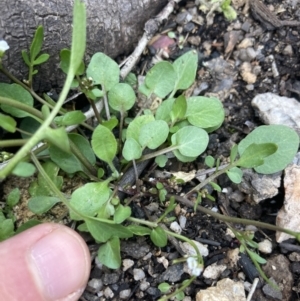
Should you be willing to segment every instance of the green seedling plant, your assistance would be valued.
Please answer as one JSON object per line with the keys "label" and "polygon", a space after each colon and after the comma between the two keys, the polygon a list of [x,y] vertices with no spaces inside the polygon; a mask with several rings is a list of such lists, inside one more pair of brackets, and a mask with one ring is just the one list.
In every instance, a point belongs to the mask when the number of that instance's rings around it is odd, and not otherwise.
{"label": "green seedling plant", "polygon": [[[173,62],[162,61],[153,66],[147,73],[142,83],[137,84],[134,75],[120,81],[120,69],[116,62],[103,53],[95,53],[86,67],[83,61],[86,39],[86,18],[84,5],[77,0],[74,5],[73,31],[71,50],[63,49],[60,54],[61,62],[60,67],[66,74],[65,84],[57,102],[45,95],[43,99],[32,90],[36,67],[47,60],[49,56],[41,53],[44,29],[38,27],[29,52],[23,51],[22,56],[29,69],[29,77],[25,84],[19,81],[0,64],[0,71],[13,80],[12,84],[0,83],[0,126],[7,132],[21,132],[22,139],[0,141],[0,148],[20,147],[12,158],[6,156],[0,170],[0,180],[12,174],[22,177],[31,176],[38,172],[36,179],[29,187],[30,198],[28,208],[36,214],[44,214],[56,205],[63,204],[69,211],[70,219],[76,222],[78,231],[88,231],[99,245],[98,259],[109,268],[118,269],[121,265],[120,240],[138,236],[148,236],[159,249],[165,247],[170,236],[191,244],[197,255],[181,258],[177,262],[186,262],[192,269],[191,278],[174,288],[164,284],[159,289],[166,294],[161,300],[176,297],[179,301],[184,298],[184,289],[199,276],[204,266],[203,258],[193,241],[183,235],[170,231],[164,226],[174,219],[174,210],[178,201],[226,222],[236,222],[255,225],[288,233],[300,240],[300,233],[253,221],[222,216],[198,205],[202,198],[215,199],[205,190],[205,185],[211,185],[214,191],[222,192],[216,180],[224,172],[234,183],[241,183],[244,168],[253,168],[261,174],[271,174],[284,169],[291,161],[298,150],[299,139],[295,131],[285,126],[277,125],[259,127],[231,149],[230,163],[224,165],[210,156],[205,157],[205,164],[211,169],[210,176],[182,197],[170,195],[163,183],[155,182],[147,191],[140,189],[139,178],[139,166],[152,158],[160,168],[164,168],[170,158],[174,158],[183,163],[195,161],[199,156],[204,156],[209,140],[209,134],[221,127],[225,116],[223,106],[219,99],[199,96],[186,97],[184,93],[195,81],[198,63],[197,51],[189,51]],[[130,204],[134,199],[149,196],[157,196],[165,211],[154,220],[138,219],[132,216]],[[80,111],[67,111],[63,106],[69,91],[73,87],[84,93],[94,111],[97,122],[96,127],[86,123],[86,116]],[[14,234],[14,220],[11,214],[0,212],[0,238],[5,239]],[[64,175],[72,178],[75,174],[85,179],[85,184],[72,192],[71,196],[61,193]],[[138,113],[134,114],[138,93],[148,100]],[[69,133],[69,126],[78,126],[88,132]],[[236,229],[236,238],[246,245],[245,237]],[[188,199],[195,192],[198,202],[190,204]],[[135,181],[124,181],[132,169]],[[254,262],[263,263],[248,250],[244,247]],[[124,199],[118,195],[119,190],[132,197]],[[150,102],[159,99],[160,105],[154,109]],[[34,107],[34,102],[39,102],[43,105],[39,110]],[[33,221],[23,226],[22,230],[37,223]],[[97,110],[98,102],[103,102],[103,110]],[[10,206],[16,203],[10,201]]]}

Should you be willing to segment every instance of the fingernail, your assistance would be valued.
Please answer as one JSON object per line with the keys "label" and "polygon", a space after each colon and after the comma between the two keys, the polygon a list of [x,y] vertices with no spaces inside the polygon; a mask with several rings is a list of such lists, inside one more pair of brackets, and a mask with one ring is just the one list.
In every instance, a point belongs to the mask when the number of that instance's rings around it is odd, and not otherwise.
{"label": "fingernail", "polygon": [[87,266],[89,263],[87,256],[86,248],[81,238],[67,230],[59,228],[48,234],[34,244],[31,249],[32,272],[42,291],[47,300],[55,300],[63,298],[83,288],[86,280]]}

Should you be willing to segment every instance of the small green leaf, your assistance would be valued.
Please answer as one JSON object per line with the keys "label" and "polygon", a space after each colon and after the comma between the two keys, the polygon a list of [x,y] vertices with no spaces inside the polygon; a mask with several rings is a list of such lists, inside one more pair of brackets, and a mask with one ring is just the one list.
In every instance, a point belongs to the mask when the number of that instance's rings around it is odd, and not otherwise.
{"label": "small green leaf", "polygon": [[1,221],[0,222],[0,242],[4,240],[9,238],[14,235],[14,224],[12,219],[5,219]]}
{"label": "small green leaf", "polygon": [[111,132],[118,124],[118,119],[115,117],[113,117],[108,120],[102,122],[102,125],[109,129]]}
{"label": "small green leaf", "polygon": [[0,113],[0,127],[1,127],[5,130],[11,133],[14,133],[16,130],[16,126],[17,124],[15,120],[11,117]]}
{"label": "small green leaf", "polygon": [[234,167],[232,168],[226,172],[227,175],[232,182],[237,184],[241,183],[243,175],[243,174],[242,170],[237,167]]}
{"label": "small green leaf", "polygon": [[108,241],[105,244],[101,245],[98,251],[98,258],[100,262],[109,268],[113,269],[117,269],[120,268],[121,264],[120,245],[120,243],[119,238],[114,236]]}
{"label": "small green leaf", "polygon": [[11,190],[8,195],[6,202],[8,206],[12,207],[14,206],[19,202],[20,198],[20,192],[19,188],[15,188]]}
{"label": "small green leaf", "polygon": [[297,133],[292,129],[286,126],[282,125],[270,125],[266,126],[261,126],[252,131],[249,135],[240,142],[238,146],[238,150],[240,155],[241,156],[248,146],[254,143],[258,144],[265,143],[272,143],[276,144],[278,148],[276,152],[270,156],[264,159],[264,164],[255,168],[256,172],[264,174],[270,174],[275,173],[284,169],[293,159],[298,150],[299,144],[299,138]]}
{"label": "small green leaf", "polygon": [[126,228],[130,231],[135,235],[141,236],[150,235],[152,230],[146,227],[138,225],[134,225],[132,224],[130,225]]}
{"label": "small green leaf", "polygon": [[[99,182],[95,183],[88,183],[81,187],[75,190],[72,194],[71,198],[70,205],[79,212],[86,216],[95,216],[100,209],[103,204],[108,200],[111,193],[110,189],[107,182]],[[82,220],[78,216],[78,220]]]}
{"label": "small green leaf", "polygon": [[167,122],[170,122],[171,120],[171,115],[170,113],[172,109],[173,105],[174,101],[175,103],[175,98],[169,98],[165,100],[164,100],[158,108],[155,115],[155,119],[158,120],[163,120]]}
{"label": "small green leaf", "polygon": [[[28,106],[33,107],[33,98],[29,92],[24,88],[21,86],[17,84],[12,84],[0,83],[0,96],[1,96],[15,100]],[[22,118],[28,116],[28,113],[19,109],[16,108],[10,105],[2,104],[1,109],[5,112],[15,117]]]}
{"label": "small green leaf", "polygon": [[62,116],[58,116],[53,120],[59,125],[64,126],[68,126],[78,124],[85,121],[86,120],[86,116],[80,111],[79,110],[75,110],[75,111],[68,112]]}
{"label": "small green leaf", "polygon": [[231,148],[230,155],[230,163],[233,163],[237,156],[238,152],[238,145],[236,144]]}
{"label": "small green leaf", "polygon": [[174,151],[173,149],[173,152],[176,157],[176,158],[182,162],[191,162],[196,160],[197,156],[195,157],[185,156],[180,153],[179,150],[175,149]]}
{"label": "small green leaf", "polygon": [[129,125],[126,132],[126,139],[132,138],[138,142],[140,134],[141,128],[146,124],[155,120],[153,116],[154,115],[143,115],[135,118]]}
{"label": "small green leaf", "polygon": [[220,192],[222,191],[222,188],[216,183],[212,182],[208,183],[212,186],[215,191]]}
{"label": "small green leaf", "polygon": [[55,197],[45,196],[38,196],[30,199],[28,203],[28,207],[33,213],[38,214],[42,214],[48,211],[56,204],[61,201],[59,199]]}
{"label": "small green leaf", "polygon": [[30,163],[26,162],[19,162],[13,170],[12,173],[13,174],[20,177],[29,177],[31,176],[35,173],[36,169],[34,165]]}
{"label": "small green leaf", "polygon": [[175,297],[176,297],[176,300],[181,301],[185,298],[185,295],[183,291],[181,291],[177,293]]}
{"label": "small green leaf", "polygon": [[[68,49],[62,49],[60,52],[60,67],[65,74],[67,74],[69,70],[71,54],[71,51]],[[81,61],[81,62],[77,71],[76,70],[76,75],[81,75],[83,74],[85,70],[85,66],[83,61]]]}
{"label": "small green leaf", "polygon": [[41,50],[42,44],[43,44],[44,34],[43,26],[38,26],[35,32],[35,34],[33,40],[31,44],[30,51],[30,56],[31,62],[33,62]]}
{"label": "small green leaf", "polygon": [[187,109],[186,116],[188,120],[192,125],[205,129],[209,128],[213,128],[214,130],[222,124],[225,115],[222,103],[219,99],[213,97],[209,98],[207,97],[198,96],[194,97],[190,97],[187,101]]}
{"label": "small green leaf", "polygon": [[246,168],[253,168],[263,164],[264,163],[264,159],[273,154],[277,151],[278,148],[276,144],[272,143],[262,143],[260,144],[252,143],[244,150],[241,156],[237,162],[236,161],[237,166],[240,166]]}
{"label": "small green leaf", "polygon": [[162,168],[165,167],[166,163],[167,163],[168,159],[166,155],[160,155],[155,158],[155,162],[158,166]]}
{"label": "small green leaf", "polygon": [[44,134],[44,138],[53,145],[65,152],[70,152],[70,148],[68,136],[66,131],[63,127],[54,129],[53,129],[49,127],[45,130]]}
{"label": "small green leaf", "polygon": [[155,228],[151,231],[150,237],[152,241],[155,245],[159,247],[163,247],[167,245],[167,235],[164,230],[160,227],[159,226]]}
{"label": "small green leaf", "polygon": [[175,85],[175,89],[176,91],[180,89],[185,90],[190,87],[193,83],[195,79],[198,66],[198,54],[196,50],[193,50],[186,53],[178,58],[174,61],[173,66],[176,72],[177,76],[176,84]]}
{"label": "small green leaf", "polygon": [[49,54],[41,54],[40,56],[33,61],[33,65],[39,65],[47,61],[49,58],[50,57]]}
{"label": "small green leaf", "polygon": [[123,113],[131,109],[133,106],[135,102],[136,96],[134,91],[131,86],[125,83],[118,83],[109,91],[108,96],[109,105],[115,110]]}
{"label": "small green leaf", "polygon": [[130,231],[125,227],[121,225],[117,224],[110,224],[102,222],[86,219],[85,221],[88,228],[88,229],[93,237],[99,242],[105,242],[113,236],[116,236],[120,238],[129,238],[133,235],[131,231]]}
{"label": "small green leaf", "polygon": [[267,261],[256,253],[248,249],[247,248],[247,253],[248,253],[252,260],[254,260],[260,264],[264,264],[268,262]]}
{"label": "small green leaf", "polygon": [[186,99],[184,95],[181,95],[177,98],[176,98],[173,104],[172,109],[170,113],[171,119],[173,123],[181,119],[183,119],[186,113],[187,108],[187,104]]}
{"label": "small green leaf", "polygon": [[165,142],[168,136],[169,130],[168,124],[165,121],[161,120],[156,120],[143,125],[141,128],[138,141],[143,148],[147,147],[151,149],[155,149]]}
{"label": "small green leaf", "polygon": [[98,52],[93,55],[86,72],[87,73],[87,77],[91,77],[96,85],[100,84],[105,90],[107,93],[111,89],[117,84],[119,83],[120,70],[118,64],[109,57],[103,53]]}
{"label": "small green leaf", "polygon": [[114,218],[114,222],[118,224],[122,223],[124,221],[131,216],[131,208],[127,206],[123,206],[122,204],[119,204],[115,211]]}
{"label": "small green leaf", "polygon": [[[193,126],[186,126],[186,127],[179,129],[176,133],[172,135],[171,140],[173,146],[177,146],[177,150],[184,156],[191,157],[196,157],[203,153],[207,147],[209,139],[206,131],[200,128]],[[176,156],[175,152],[174,153]]]}
{"label": "small green leaf", "polygon": [[166,61],[162,61],[154,65],[148,72],[145,78],[145,84],[148,89],[159,97],[162,98],[166,97],[173,89],[174,88],[177,75],[173,67],[170,63]]}
{"label": "small green leaf", "polygon": [[215,162],[215,159],[211,156],[209,155],[205,157],[205,163],[208,167],[212,168],[214,166]]}
{"label": "small green leaf", "polygon": [[23,50],[21,51],[22,57],[25,63],[28,67],[31,66],[30,60],[29,59],[28,52],[25,50]]}
{"label": "small green leaf", "polygon": [[92,135],[92,142],[91,140],[92,147],[97,157],[102,160],[110,164],[116,155],[117,151],[117,142],[112,132],[107,128],[99,124],[94,131]]}
{"label": "small green leaf", "polygon": [[170,289],[171,287],[168,283],[164,282],[165,283],[162,283],[158,285],[158,289],[163,293],[167,293]]}
{"label": "small green leaf", "polygon": [[135,159],[139,159],[142,155],[142,149],[138,142],[132,138],[130,138],[125,141],[125,143],[122,152],[123,157],[128,161],[134,160]]}

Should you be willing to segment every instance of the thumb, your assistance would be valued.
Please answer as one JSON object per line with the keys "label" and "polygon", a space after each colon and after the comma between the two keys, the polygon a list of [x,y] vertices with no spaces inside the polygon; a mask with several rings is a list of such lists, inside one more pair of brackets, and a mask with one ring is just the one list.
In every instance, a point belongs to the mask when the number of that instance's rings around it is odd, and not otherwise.
{"label": "thumb", "polygon": [[73,301],[78,300],[84,289],[89,276],[90,268],[90,257],[88,249],[82,238],[74,231],[62,225],[49,223],[36,226],[23,232],[20,234],[0,243],[0,284],[1,300],[10,301]]}

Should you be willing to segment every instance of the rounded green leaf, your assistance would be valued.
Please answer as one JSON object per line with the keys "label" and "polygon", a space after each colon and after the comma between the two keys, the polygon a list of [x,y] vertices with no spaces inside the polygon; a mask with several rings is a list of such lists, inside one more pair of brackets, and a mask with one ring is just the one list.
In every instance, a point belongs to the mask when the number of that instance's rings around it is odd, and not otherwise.
{"label": "rounded green leaf", "polygon": [[123,157],[128,161],[134,160],[135,159],[139,159],[142,155],[142,149],[138,142],[132,138],[130,138],[125,141],[125,143],[122,152]]}
{"label": "rounded green leaf", "polygon": [[33,175],[35,173],[36,169],[34,165],[30,163],[26,162],[19,162],[13,170],[12,173],[17,176],[22,177],[29,177]]}
{"label": "rounded green leaf", "polygon": [[139,140],[138,140],[142,147],[147,147],[151,149],[155,149],[165,142],[168,136],[169,130],[168,124],[165,121],[161,120],[157,120],[150,122],[142,126],[139,136]]}
{"label": "rounded green leaf", "polygon": [[150,122],[155,120],[153,116],[154,115],[144,115],[136,117],[133,121],[131,121],[126,131],[126,139],[132,138],[137,141],[139,140],[140,133],[142,126]]}
{"label": "rounded green leaf", "polygon": [[243,175],[243,173],[241,169],[237,167],[234,167],[232,168],[226,172],[226,173],[229,178],[233,183],[237,184],[241,183]]}
{"label": "rounded green leaf", "polygon": [[155,93],[158,97],[163,98],[165,97],[174,89],[177,76],[172,64],[166,61],[162,61],[154,65],[148,72],[145,78],[145,84],[147,88],[152,92],[150,93]]}
{"label": "rounded green leaf", "polygon": [[190,97],[187,101],[187,109],[186,116],[189,122],[193,125],[202,128],[214,128],[221,125],[223,121],[225,116],[223,106],[220,100],[213,97],[209,98],[207,97],[197,96],[195,97]]}
{"label": "rounded green leaf", "polygon": [[122,223],[124,221],[131,216],[131,208],[128,206],[124,206],[121,204],[119,204],[115,211],[114,218],[114,222],[118,224]]}
{"label": "rounded green leaf", "polygon": [[6,202],[8,206],[12,207],[14,206],[19,202],[20,198],[20,192],[19,188],[15,188],[11,190],[8,195]]}
{"label": "rounded green leaf", "polygon": [[86,116],[80,111],[79,110],[75,110],[75,111],[68,112],[62,116],[57,116],[54,120],[58,125],[67,126],[78,124],[85,121],[86,120]]}
{"label": "rounded green leaf", "polygon": [[117,269],[120,268],[121,264],[120,246],[120,242],[119,238],[114,236],[108,241],[105,244],[101,245],[98,251],[98,258],[100,262],[109,268],[113,269]]}
{"label": "rounded green leaf", "polygon": [[101,84],[107,92],[115,85],[120,82],[119,81],[120,71],[118,64],[116,62],[106,55],[104,53],[98,52],[93,55],[91,60],[86,71],[87,77],[91,77],[94,81],[95,84]]}
{"label": "rounded green leaf", "polygon": [[209,139],[208,135],[206,131],[200,128],[193,126],[186,126],[186,127],[179,129],[176,133],[172,135],[171,140],[173,146],[177,146],[177,150],[184,156],[191,157],[196,157],[203,153],[207,147]]}
{"label": "rounded green leaf", "polygon": [[268,157],[264,159],[264,164],[255,168],[256,172],[264,174],[270,174],[275,173],[284,169],[293,159],[298,150],[299,144],[299,138],[296,132],[292,129],[286,126],[282,125],[270,125],[266,126],[261,126],[252,131],[249,135],[240,142],[238,146],[238,150],[241,157],[243,153],[247,148],[247,147],[254,143],[259,144],[268,143],[272,143],[276,144],[278,148],[276,152]]}
{"label": "rounded green leaf", "polygon": [[98,125],[94,131],[93,133],[91,142],[93,150],[98,158],[108,163],[111,163],[115,156],[117,152],[117,142],[114,136],[110,130],[104,126],[100,125]]}
{"label": "rounded green leaf", "polygon": [[95,216],[98,211],[101,207],[108,199],[111,191],[108,186],[108,182],[99,182],[97,183],[89,183],[75,190],[72,194],[70,203],[73,208],[84,215],[89,216]]}
{"label": "rounded green leaf", "polygon": [[[31,107],[33,106],[33,98],[29,92],[21,86],[17,84],[12,84],[0,83],[0,96],[1,96],[15,100],[20,102]],[[15,117],[22,118],[28,116],[28,113],[19,109],[17,109],[10,105],[2,104],[1,109],[5,112]]]}
{"label": "rounded green leaf", "polygon": [[155,245],[159,247],[163,247],[167,245],[167,235],[164,230],[160,227],[159,226],[155,228],[151,231],[150,237],[152,241]]}
{"label": "rounded green leaf", "polygon": [[28,203],[28,207],[33,213],[38,214],[42,214],[48,211],[49,210],[56,204],[61,201],[59,199],[55,197],[45,196],[38,196],[30,199]]}
{"label": "rounded green leaf", "polygon": [[108,96],[109,105],[115,110],[122,112],[126,112],[132,108],[135,102],[136,96],[134,91],[130,85],[125,83],[118,83],[109,91]]}
{"label": "rounded green leaf", "polygon": [[176,86],[176,90],[180,89],[184,90],[190,87],[193,83],[195,79],[198,66],[198,54],[196,50],[193,50],[186,53],[178,58],[174,61],[173,66],[175,70],[177,75]]}
{"label": "rounded green leaf", "polygon": [[8,116],[0,113],[0,127],[1,127],[7,131],[13,133],[15,132],[17,123],[16,122],[11,116]]}
{"label": "rounded green leaf", "polygon": [[156,120],[163,120],[167,122],[171,121],[171,115],[170,113],[172,109],[175,98],[169,98],[165,100],[164,100],[158,108],[155,115]]}

